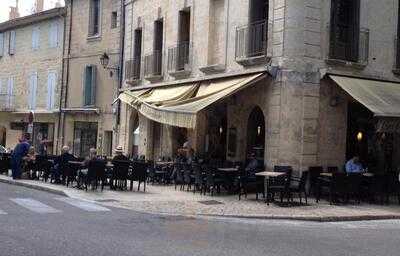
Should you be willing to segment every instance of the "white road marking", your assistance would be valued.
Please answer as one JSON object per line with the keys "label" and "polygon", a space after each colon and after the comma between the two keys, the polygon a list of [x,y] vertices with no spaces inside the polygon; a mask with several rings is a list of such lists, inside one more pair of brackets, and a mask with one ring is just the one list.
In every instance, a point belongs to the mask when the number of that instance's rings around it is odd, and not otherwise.
{"label": "white road marking", "polygon": [[57,198],[55,199],[64,202],[73,206],[81,209],[86,211],[93,212],[99,212],[110,211],[110,209],[104,207],[97,204],[91,202],[85,201],[79,199],[69,198]]}
{"label": "white road marking", "polygon": [[10,200],[23,207],[31,211],[38,213],[57,213],[61,212],[61,211],[42,203],[36,200],[29,198],[13,198],[15,199],[10,199]]}
{"label": "white road marking", "polygon": [[0,215],[3,215],[8,214],[6,212],[0,209]]}

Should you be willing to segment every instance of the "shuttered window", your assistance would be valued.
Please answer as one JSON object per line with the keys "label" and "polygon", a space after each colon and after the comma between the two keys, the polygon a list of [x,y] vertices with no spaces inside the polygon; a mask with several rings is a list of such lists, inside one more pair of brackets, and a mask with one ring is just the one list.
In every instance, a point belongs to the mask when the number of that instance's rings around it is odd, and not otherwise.
{"label": "shuttered window", "polygon": [[59,45],[59,22],[55,21],[50,24],[49,39],[49,46],[52,48],[58,47]]}
{"label": "shuttered window", "polygon": [[90,65],[85,67],[84,76],[83,81],[84,79],[84,106],[90,106],[95,105],[96,85],[96,66],[92,65]]}
{"label": "shuttered window", "polygon": [[47,110],[53,110],[55,106],[55,96],[57,81],[57,73],[53,71],[48,73],[47,84],[47,101],[46,106]]}
{"label": "shuttered window", "polygon": [[8,107],[12,107],[13,105],[13,101],[14,97],[13,99],[14,82],[14,77],[10,77],[7,82],[7,105]]}
{"label": "shuttered window", "polygon": [[38,78],[36,72],[30,75],[28,81],[29,94],[28,95],[28,107],[31,111],[32,110],[36,109],[36,105],[37,87]]}
{"label": "shuttered window", "polygon": [[40,32],[39,27],[34,27],[32,30],[32,49],[35,50],[39,49],[40,36]]}
{"label": "shuttered window", "polygon": [[95,36],[100,34],[100,16],[101,18],[100,11],[100,0],[90,0],[89,20],[89,36]]}
{"label": "shuttered window", "polygon": [[9,51],[8,51],[10,55],[14,55],[15,54],[16,42],[16,33],[14,30],[9,32]]}
{"label": "shuttered window", "polygon": [[4,53],[4,34],[2,33],[0,33],[0,57],[3,57]]}

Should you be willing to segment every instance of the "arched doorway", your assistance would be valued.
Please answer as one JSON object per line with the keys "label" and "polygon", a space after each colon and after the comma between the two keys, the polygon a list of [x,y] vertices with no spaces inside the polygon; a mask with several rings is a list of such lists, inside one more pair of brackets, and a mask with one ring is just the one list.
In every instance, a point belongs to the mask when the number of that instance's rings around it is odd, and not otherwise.
{"label": "arched doorway", "polygon": [[138,154],[139,137],[140,132],[139,127],[139,117],[137,112],[132,110],[131,115],[130,113],[129,125],[128,130],[129,128],[128,145],[128,152],[130,156],[137,156]]}
{"label": "arched doorway", "polygon": [[256,157],[262,160],[264,159],[265,139],[265,120],[264,115],[261,109],[258,106],[254,107],[249,116],[247,127],[247,157],[252,153],[256,153]]}

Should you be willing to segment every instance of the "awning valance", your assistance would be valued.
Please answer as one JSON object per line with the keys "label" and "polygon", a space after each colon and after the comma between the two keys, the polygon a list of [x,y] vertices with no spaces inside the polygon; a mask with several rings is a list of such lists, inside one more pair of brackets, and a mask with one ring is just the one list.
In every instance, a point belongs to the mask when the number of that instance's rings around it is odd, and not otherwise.
{"label": "awning valance", "polygon": [[330,78],[334,81],[344,90],[351,96],[371,111],[378,117],[400,117],[400,83],[363,79],[329,75]]}
{"label": "awning valance", "polygon": [[[179,127],[194,128],[196,125],[196,119],[197,113],[212,104],[235,93],[244,88],[266,77],[266,75],[262,73],[249,75],[199,82],[194,84],[157,88],[146,91],[142,91],[139,95],[132,95],[131,92],[125,92],[120,95],[121,100],[137,109],[141,114],[148,118],[158,122]],[[126,96],[121,96],[123,94],[129,94]]]}

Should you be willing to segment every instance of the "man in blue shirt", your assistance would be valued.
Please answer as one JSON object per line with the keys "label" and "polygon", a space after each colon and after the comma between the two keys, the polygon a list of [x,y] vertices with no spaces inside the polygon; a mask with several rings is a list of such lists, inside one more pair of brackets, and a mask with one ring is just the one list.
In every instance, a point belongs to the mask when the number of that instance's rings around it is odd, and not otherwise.
{"label": "man in blue shirt", "polygon": [[23,134],[18,144],[15,147],[12,153],[11,158],[12,175],[13,179],[19,179],[21,176],[21,170],[22,160],[24,156],[26,156],[30,147],[29,143],[27,142],[25,134],[24,136]]}
{"label": "man in blue shirt", "polygon": [[349,173],[360,173],[364,171],[362,166],[359,160],[359,157],[357,156],[355,156],[347,162],[345,166],[346,172]]}

